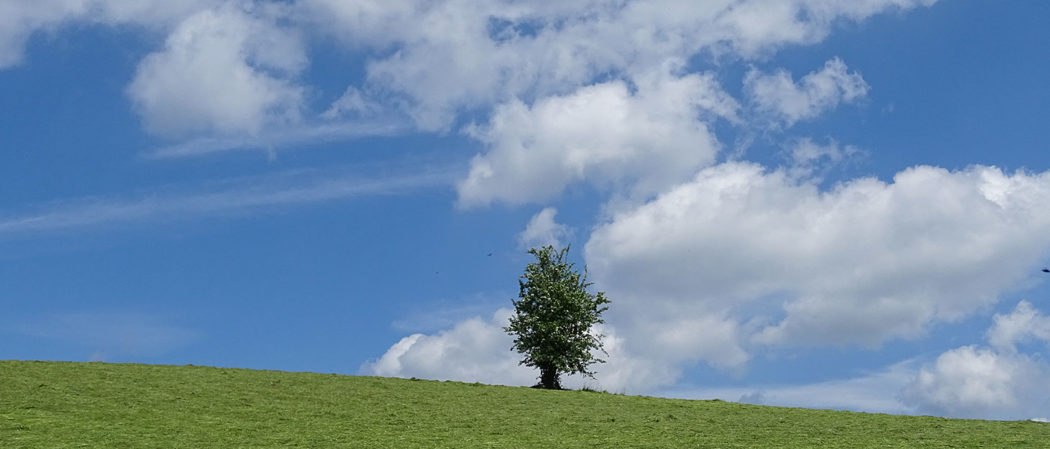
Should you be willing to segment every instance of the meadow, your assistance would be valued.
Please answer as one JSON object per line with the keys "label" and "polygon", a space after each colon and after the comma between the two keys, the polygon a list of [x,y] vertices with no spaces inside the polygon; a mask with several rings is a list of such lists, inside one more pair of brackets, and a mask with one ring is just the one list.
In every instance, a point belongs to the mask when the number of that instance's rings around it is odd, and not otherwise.
{"label": "meadow", "polygon": [[933,448],[984,447],[1050,447],[1050,423],[962,420],[758,406],[717,401],[677,400],[584,391],[554,391],[452,382],[200,367],[89,363],[0,361],[0,448],[232,448],[303,447],[330,448],[500,448],[811,447]]}

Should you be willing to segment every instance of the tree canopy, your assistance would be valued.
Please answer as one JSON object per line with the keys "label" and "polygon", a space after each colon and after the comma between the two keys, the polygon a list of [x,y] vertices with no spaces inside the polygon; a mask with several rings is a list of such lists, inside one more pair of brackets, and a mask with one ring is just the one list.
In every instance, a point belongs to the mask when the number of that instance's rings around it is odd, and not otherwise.
{"label": "tree canopy", "polygon": [[601,333],[597,333],[593,326],[604,322],[601,317],[610,302],[601,291],[593,294],[587,290],[592,284],[587,281],[586,272],[582,275],[574,269],[574,264],[565,260],[569,247],[557,251],[553,246],[529,249],[528,253],[536,256],[536,261],[529,263],[519,281],[520,292],[517,300],[512,300],[515,310],[505,331],[516,337],[512,348],[525,356],[520,364],[538,368],[540,372],[539,388],[560,389],[560,377],[562,373],[569,375],[579,373],[593,377],[594,372],[588,369],[593,364],[606,362],[594,355],[594,350],[604,351]]}

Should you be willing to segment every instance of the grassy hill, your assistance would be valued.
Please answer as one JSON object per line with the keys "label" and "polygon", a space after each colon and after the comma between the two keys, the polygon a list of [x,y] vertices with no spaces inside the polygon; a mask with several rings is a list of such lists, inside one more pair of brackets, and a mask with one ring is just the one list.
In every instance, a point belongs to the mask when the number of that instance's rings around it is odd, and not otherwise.
{"label": "grassy hill", "polygon": [[181,448],[291,447],[430,448],[438,447],[475,448],[795,447],[1050,447],[1050,425],[1026,422],[997,422],[897,416],[756,406],[714,401],[673,400],[578,391],[551,391],[461,383],[183,366],[156,366],[77,363],[0,361],[0,448],[127,448],[150,447]]}

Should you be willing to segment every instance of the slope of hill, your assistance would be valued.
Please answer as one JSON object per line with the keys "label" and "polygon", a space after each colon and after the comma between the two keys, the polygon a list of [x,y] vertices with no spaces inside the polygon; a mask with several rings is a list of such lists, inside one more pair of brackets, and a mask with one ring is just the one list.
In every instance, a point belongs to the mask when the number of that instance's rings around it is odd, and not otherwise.
{"label": "slope of hill", "polygon": [[795,447],[1047,447],[1050,443],[1050,425],[1040,423],[973,421],[768,407],[711,401],[674,400],[578,391],[552,391],[446,382],[182,366],[156,366],[85,363],[0,361],[0,448],[132,447],[203,448],[261,447],[464,448]]}

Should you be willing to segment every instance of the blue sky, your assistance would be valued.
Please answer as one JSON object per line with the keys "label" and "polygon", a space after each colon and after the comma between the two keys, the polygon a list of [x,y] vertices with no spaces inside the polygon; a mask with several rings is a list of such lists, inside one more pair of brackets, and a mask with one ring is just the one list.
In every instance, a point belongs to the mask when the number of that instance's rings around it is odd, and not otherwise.
{"label": "blue sky", "polygon": [[618,392],[851,410],[1004,419],[1050,417],[1050,398],[1042,380],[1050,373],[1050,276],[1039,271],[1050,262],[1050,160],[1044,131],[1050,114],[1048,6],[1037,2],[969,2],[946,0],[643,2],[465,2],[296,0],[286,2],[54,0],[0,6],[0,302],[0,358],[184,364],[532,384],[537,374],[520,366],[502,329],[531,245],[572,244],[571,256],[613,300],[604,329],[610,360],[594,378],[567,381]]}

